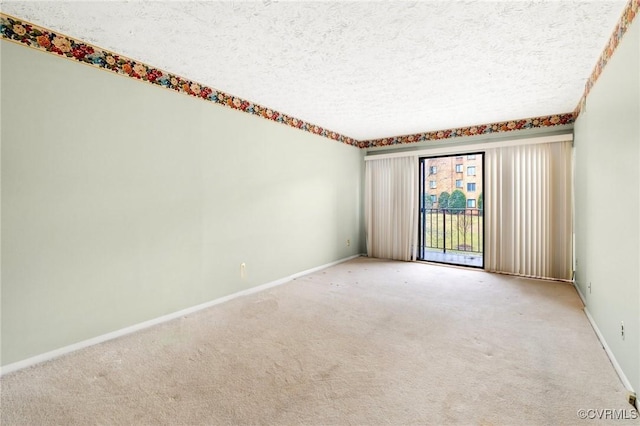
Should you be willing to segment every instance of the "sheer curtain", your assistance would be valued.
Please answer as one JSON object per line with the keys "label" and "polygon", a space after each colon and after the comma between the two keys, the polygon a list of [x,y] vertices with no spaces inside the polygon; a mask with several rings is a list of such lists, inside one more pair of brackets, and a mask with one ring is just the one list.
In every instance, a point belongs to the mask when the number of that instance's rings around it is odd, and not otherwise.
{"label": "sheer curtain", "polygon": [[414,157],[402,157],[368,160],[365,164],[365,218],[367,249],[367,256],[399,260],[415,260],[416,254],[418,211],[418,159]]}
{"label": "sheer curtain", "polygon": [[494,272],[503,272],[526,276],[570,280],[572,273],[572,165],[571,142],[557,142],[496,148],[487,150],[485,154],[485,269]]}

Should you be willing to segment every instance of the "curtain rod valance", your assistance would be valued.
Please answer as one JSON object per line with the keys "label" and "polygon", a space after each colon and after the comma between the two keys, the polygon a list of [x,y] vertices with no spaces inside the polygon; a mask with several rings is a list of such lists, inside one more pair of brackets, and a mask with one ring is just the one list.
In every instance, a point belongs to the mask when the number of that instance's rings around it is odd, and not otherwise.
{"label": "curtain rod valance", "polygon": [[370,154],[364,157],[365,161],[375,160],[387,158],[412,157],[418,157],[438,155],[445,155],[461,153],[472,151],[480,151],[493,148],[548,143],[564,142],[573,141],[573,134],[570,133],[556,135],[519,139],[491,142],[481,142],[471,143],[453,146],[442,146],[417,150],[379,154]]}

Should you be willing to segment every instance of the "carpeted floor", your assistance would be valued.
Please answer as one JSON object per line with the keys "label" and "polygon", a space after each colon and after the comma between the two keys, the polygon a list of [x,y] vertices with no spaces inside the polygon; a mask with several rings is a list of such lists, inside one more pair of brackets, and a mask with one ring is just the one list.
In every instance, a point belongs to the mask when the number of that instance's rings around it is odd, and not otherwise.
{"label": "carpeted floor", "polygon": [[[243,297],[182,318],[1,377],[1,421],[2,425],[83,424],[302,424],[401,425],[409,424],[522,425],[600,424],[596,421],[579,419],[578,410],[625,410],[628,417],[633,407],[626,403],[626,392],[583,313],[580,300],[572,285],[502,276],[478,271],[422,264],[358,258],[255,295]],[[640,424],[638,420],[616,420],[611,424]]]}

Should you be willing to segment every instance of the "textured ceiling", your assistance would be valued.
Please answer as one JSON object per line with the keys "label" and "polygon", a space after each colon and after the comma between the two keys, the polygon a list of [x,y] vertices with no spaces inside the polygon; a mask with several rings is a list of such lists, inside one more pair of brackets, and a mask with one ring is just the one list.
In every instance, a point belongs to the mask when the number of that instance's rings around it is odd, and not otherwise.
{"label": "textured ceiling", "polygon": [[341,2],[334,1],[290,2],[269,0],[259,1],[196,2],[152,1],[24,2],[2,1],[3,12],[116,52],[357,139],[362,140],[573,111],[584,90],[584,85],[628,1],[429,1]]}

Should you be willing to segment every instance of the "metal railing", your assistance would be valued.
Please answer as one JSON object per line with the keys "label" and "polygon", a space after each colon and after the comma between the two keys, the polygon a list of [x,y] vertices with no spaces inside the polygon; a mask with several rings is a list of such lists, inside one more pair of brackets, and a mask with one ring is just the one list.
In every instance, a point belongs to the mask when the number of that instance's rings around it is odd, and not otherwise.
{"label": "metal railing", "polygon": [[445,252],[460,252],[483,253],[483,210],[475,208],[448,208],[444,209],[434,208],[420,208],[420,231],[418,244],[421,256],[424,257],[424,251],[428,249],[436,249]]}

